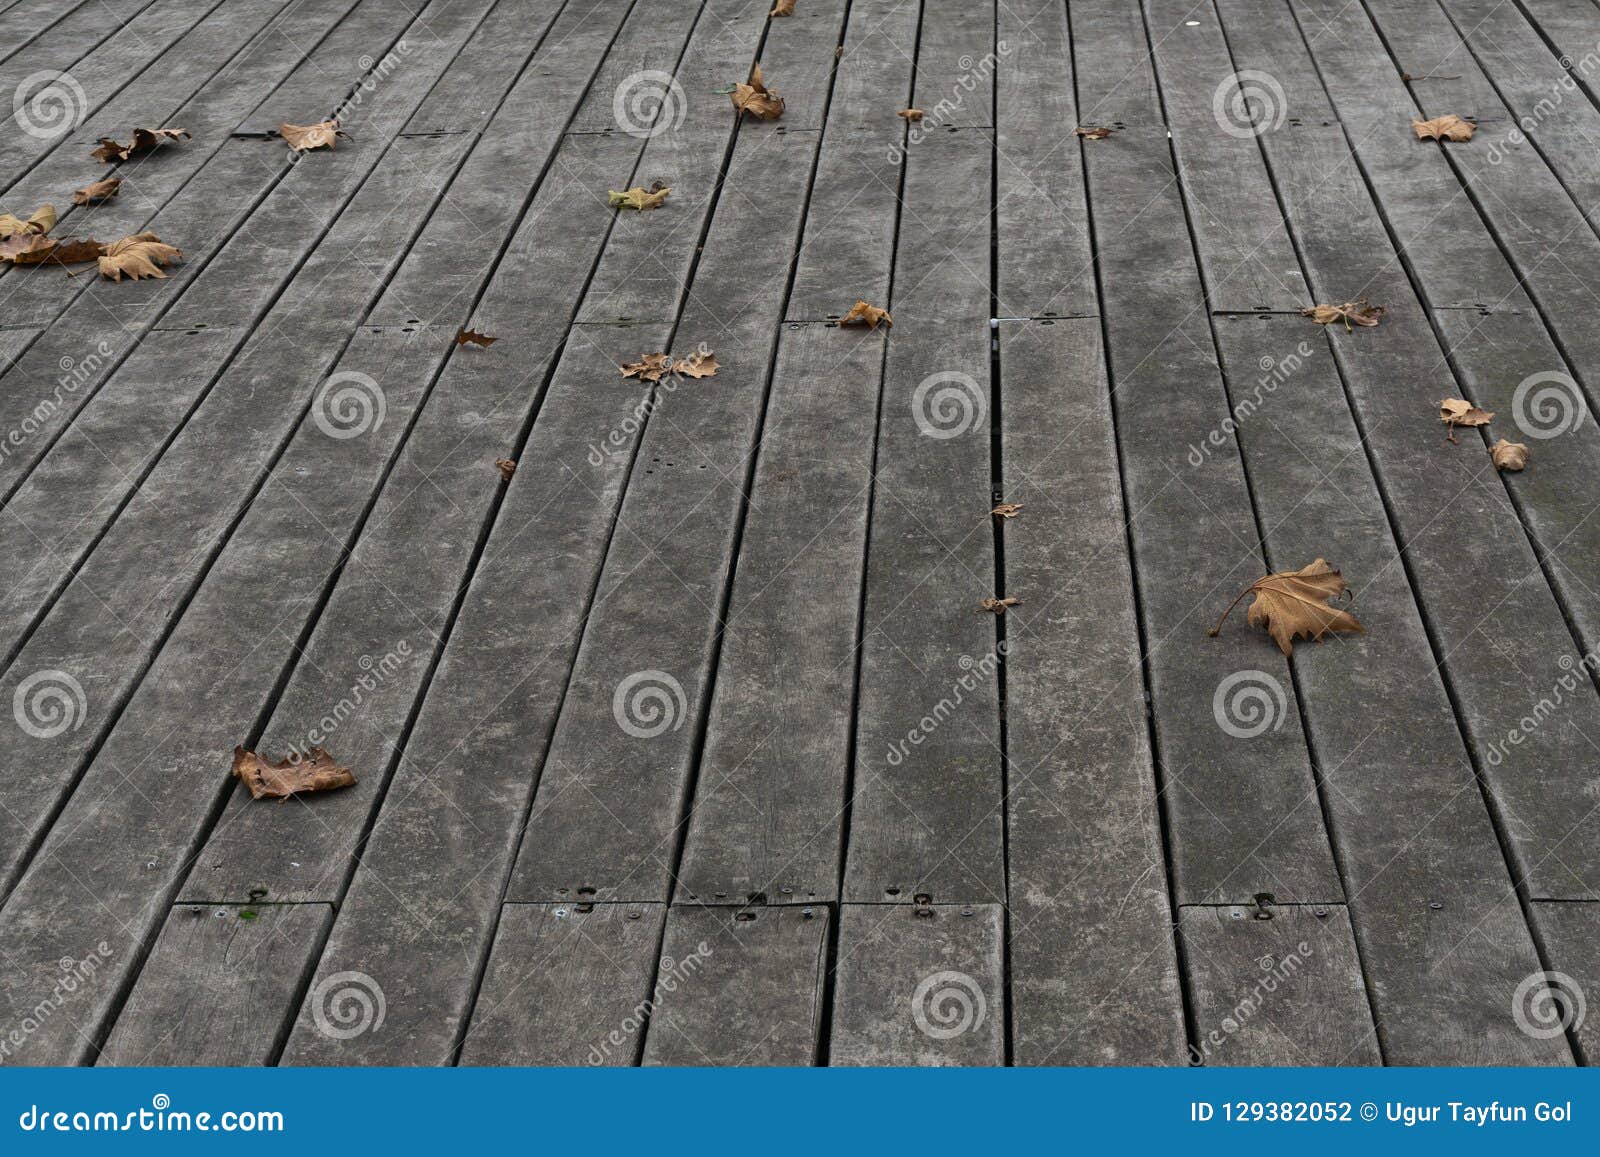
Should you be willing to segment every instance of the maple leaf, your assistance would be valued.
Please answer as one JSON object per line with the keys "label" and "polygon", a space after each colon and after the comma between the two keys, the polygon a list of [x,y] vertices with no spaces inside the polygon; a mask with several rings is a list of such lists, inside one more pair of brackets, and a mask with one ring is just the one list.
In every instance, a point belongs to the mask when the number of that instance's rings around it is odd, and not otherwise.
{"label": "maple leaf", "polygon": [[1017,517],[1023,507],[1022,503],[999,503],[991,510],[991,515],[997,516],[1007,520]]}
{"label": "maple leaf", "polygon": [[504,481],[510,481],[516,468],[516,461],[508,458],[501,458],[494,461],[501,474]]}
{"label": "maple leaf", "polygon": [[776,119],[784,112],[785,102],[774,90],[770,90],[765,86],[762,68],[758,62],[753,69],[750,83],[736,83],[731,98],[734,106],[739,113],[748,112],[761,119]]}
{"label": "maple leaf", "polygon": [[1510,442],[1502,438],[1493,445],[1490,450],[1492,462],[1498,469],[1516,472],[1525,468],[1528,457],[1528,448],[1526,444]]}
{"label": "maple leaf", "polygon": [[1075,129],[1075,135],[1084,139],[1095,140],[1106,139],[1114,131],[1111,127],[1099,126],[1081,126]]}
{"label": "maple leaf", "polygon": [[470,343],[483,347],[487,347],[493,344],[498,338],[475,331],[463,328],[455,336],[455,344],[459,347]]}
{"label": "maple leaf", "polygon": [[1412,120],[1412,126],[1418,140],[1432,139],[1465,142],[1471,139],[1476,130],[1477,125],[1454,114],[1449,114],[1427,120]]}
{"label": "maple leaf", "polygon": [[886,310],[873,306],[864,301],[859,300],[839,320],[840,326],[866,325],[876,330],[880,321],[886,326],[892,326],[893,322],[892,318]]}
{"label": "maple leaf", "polygon": [[341,129],[339,120],[336,118],[310,125],[279,124],[278,133],[296,154],[323,147],[333,149],[338,138],[352,139]]}
{"label": "maple leaf", "polygon": [[176,141],[190,138],[191,134],[187,130],[179,128],[163,128],[159,129],[135,128],[130,143],[123,145],[111,138],[100,138],[96,149],[90,155],[106,163],[126,161],[131,156],[151,150],[170,140]]}
{"label": "maple leaf", "polygon": [[43,204],[25,222],[10,213],[0,213],[0,239],[21,235],[47,235],[57,222],[57,213],[52,204]]}
{"label": "maple leaf", "polygon": [[1285,655],[1293,654],[1292,640],[1303,635],[1319,642],[1328,632],[1360,632],[1364,629],[1358,620],[1348,612],[1328,605],[1328,600],[1346,594],[1349,589],[1338,570],[1331,569],[1324,559],[1320,558],[1297,571],[1275,572],[1255,581],[1228,607],[1208,634],[1216,637],[1230,612],[1246,597],[1255,594],[1246,619],[1250,625],[1264,625]]}
{"label": "maple leaf", "polygon": [[108,200],[118,194],[123,179],[114,176],[100,181],[93,182],[83,188],[75,190],[72,195],[73,203],[79,205],[93,204]]}
{"label": "maple leaf", "polygon": [[608,206],[616,208],[630,208],[640,211],[659,208],[671,191],[670,187],[657,180],[649,188],[635,187],[621,193],[608,189]]}
{"label": "maple leaf", "polygon": [[1449,427],[1448,440],[1455,443],[1454,429],[1459,426],[1476,427],[1485,425],[1494,418],[1494,413],[1481,410],[1464,399],[1446,398],[1440,402],[1440,419]]}
{"label": "maple leaf", "polygon": [[670,358],[663,352],[642,354],[638,361],[624,364],[619,367],[623,378],[636,377],[645,381],[655,382],[670,370]]}
{"label": "maple leaf", "polygon": [[785,17],[793,15],[794,11],[795,0],[777,0],[775,6],[769,13],[769,17]]}
{"label": "maple leaf", "polygon": [[1325,325],[1342,321],[1348,332],[1352,332],[1352,326],[1375,327],[1386,311],[1383,306],[1369,306],[1367,299],[1363,298],[1338,305],[1317,304],[1301,310],[1301,315]]}
{"label": "maple leaf", "polygon": [[906,108],[899,111],[897,115],[911,122],[917,122],[922,120],[925,114],[923,110],[916,108]]}
{"label": "maple leaf", "polygon": [[231,773],[243,781],[255,799],[274,798],[285,800],[294,794],[330,790],[354,785],[357,781],[350,769],[338,765],[327,751],[320,747],[311,747],[308,758],[293,756],[277,763],[269,762],[256,754],[241,747],[235,747]]}
{"label": "maple leaf", "polygon": [[684,377],[698,379],[713,376],[720,367],[712,351],[705,349],[701,349],[685,358],[677,359],[671,365],[672,372]]}
{"label": "maple leaf", "polygon": [[95,260],[105,252],[105,245],[89,239],[58,239],[36,234],[17,234],[0,243],[0,260],[19,265],[34,265],[46,263],[73,264]]}
{"label": "maple leaf", "polygon": [[997,615],[1003,615],[1010,606],[1020,605],[1021,600],[1014,597],[997,598],[987,597],[981,601],[980,606],[982,610],[991,612]]}
{"label": "maple leaf", "polygon": [[99,270],[106,277],[118,282],[124,274],[134,281],[145,277],[166,278],[160,267],[181,256],[180,249],[163,243],[154,233],[142,232],[122,239],[106,247],[99,259]]}

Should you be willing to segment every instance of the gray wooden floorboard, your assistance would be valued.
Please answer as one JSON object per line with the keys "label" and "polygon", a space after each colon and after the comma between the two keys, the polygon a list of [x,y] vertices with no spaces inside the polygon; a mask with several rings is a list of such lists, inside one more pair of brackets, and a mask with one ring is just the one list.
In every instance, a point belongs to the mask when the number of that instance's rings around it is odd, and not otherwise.
{"label": "gray wooden floorboard", "polygon": [[1551,973],[1545,991],[1560,998],[1551,1005],[1540,999],[1537,981],[1518,988],[1518,1004],[1532,1029],[1547,1035],[1564,1024],[1576,1040],[1581,1062],[1589,1066],[1600,1062],[1600,1017],[1590,1003],[1593,994],[1600,990],[1600,903],[1590,902],[1536,902],[1533,907],[1544,937]]}
{"label": "gray wooden floorboard", "polygon": [[1075,68],[1079,124],[1085,126],[1153,126],[1163,124],[1160,100],[1139,4],[1130,0],[1074,0],[1068,9]]}
{"label": "gray wooden floorboard", "polygon": [[925,111],[922,127],[934,130],[993,126],[993,77],[996,65],[995,0],[923,0],[912,105]]}
{"label": "gray wooden floorboard", "polygon": [[[583,37],[591,28],[604,35],[613,31],[629,3],[571,5],[565,0],[500,0],[484,19],[404,127],[406,133],[465,132],[481,131],[497,113],[508,90],[525,82],[528,63],[547,44],[561,56],[570,55],[576,63],[588,60]],[[516,165],[509,165],[492,179],[503,195],[506,175],[520,171]],[[529,112],[544,110],[536,104]]]}

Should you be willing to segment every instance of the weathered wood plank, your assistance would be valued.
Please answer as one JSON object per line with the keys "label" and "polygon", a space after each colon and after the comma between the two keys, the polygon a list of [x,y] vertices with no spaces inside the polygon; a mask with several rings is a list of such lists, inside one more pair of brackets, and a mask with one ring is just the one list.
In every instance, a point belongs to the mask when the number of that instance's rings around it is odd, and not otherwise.
{"label": "weathered wood plank", "polygon": [[[480,132],[495,116],[508,92],[525,83],[527,65],[547,43],[573,55],[579,63],[588,59],[584,37],[590,28],[613,34],[627,5],[595,3],[574,9],[563,0],[503,0],[490,11],[406,123],[405,133]],[[508,170],[500,170],[496,180],[503,181]],[[567,111],[565,103],[554,100],[553,105]],[[543,111],[544,106],[535,105],[533,111]]]}
{"label": "weathered wood plank", "polygon": [[1079,124],[1093,126],[1158,126],[1164,123],[1140,6],[1127,0],[1074,0],[1068,12],[1075,59]]}
{"label": "weathered wood plank", "polygon": [[669,127],[678,110],[678,96],[668,95],[685,50],[687,41],[704,3],[673,5],[669,11],[660,5],[636,6],[606,53],[585,100],[574,115],[567,131],[605,133],[624,132],[642,141],[659,126],[654,116],[661,110]]}
{"label": "weathered wood plank", "polygon": [[924,129],[992,127],[994,123],[993,79],[996,63],[995,0],[924,0],[922,11],[912,104],[925,112]]}
{"label": "weathered wood plank", "polygon": [[845,904],[841,910],[829,1058],[831,1065],[1001,1065],[1005,1063],[1004,909],[999,905],[925,906]]}
{"label": "weathered wood plank", "polygon": [[1208,1066],[1378,1065],[1382,1061],[1348,913],[1343,906],[1274,906],[1265,920],[1256,907],[1184,907],[1179,926],[1195,1001],[1196,1042],[1193,1048],[1194,1062]]}
{"label": "weathered wood plank", "polygon": [[821,1027],[829,906],[738,909],[677,906],[669,909],[662,958],[672,960],[685,978],[673,993],[662,990],[645,1038],[644,1065],[814,1065]]}
{"label": "weathered wood plank", "polygon": [[505,1065],[624,1066],[637,1064],[647,1018],[667,993],[661,986],[696,982],[693,973],[678,974],[679,961],[659,958],[666,913],[665,905],[509,904],[503,908],[484,980],[461,1051],[462,1065]]}
{"label": "weathered wood plank", "polygon": [[309,977],[309,958],[333,919],[330,905],[179,906],[172,909],[97,1061],[104,1065],[261,1065],[271,1063],[277,1041],[287,1025],[286,1011]]}
{"label": "weathered wood plank", "polygon": [[[1527,1021],[1537,1032],[1548,1033],[1564,1019],[1576,1038],[1581,1063],[1593,1065],[1600,1057],[1600,1019],[1590,1002],[1600,989],[1600,905],[1593,902],[1535,902],[1532,907],[1546,943],[1547,956],[1552,970],[1571,980],[1550,976],[1547,990],[1560,995],[1559,1017],[1552,1021],[1549,1006],[1540,1004],[1536,984],[1523,994],[1519,1006],[1526,1010]],[[1580,1004],[1587,1009],[1580,1025],[1575,1018]]]}
{"label": "weathered wood plank", "polygon": [[1002,525],[1007,586],[1025,600],[1006,615],[1007,804],[1013,1051],[1018,1064],[1182,1063],[1184,1024],[1152,760],[1113,419],[1098,319],[1001,323],[999,355],[1003,430],[1002,498],[1024,509]]}

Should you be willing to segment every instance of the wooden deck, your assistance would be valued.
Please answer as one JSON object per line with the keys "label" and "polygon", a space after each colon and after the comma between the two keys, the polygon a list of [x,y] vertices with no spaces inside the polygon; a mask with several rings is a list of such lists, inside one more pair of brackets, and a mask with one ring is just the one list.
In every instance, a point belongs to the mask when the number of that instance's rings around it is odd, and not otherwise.
{"label": "wooden deck", "polygon": [[[25,1064],[1579,1064],[1600,1057],[1600,920],[1600,351],[1600,4],[1571,0],[799,0],[788,18],[753,0],[16,0],[0,5],[0,93],[52,89],[70,124],[23,100],[0,139],[1,209],[59,208],[57,236],[155,233],[184,252],[165,279],[118,283],[48,265],[0,275],[0,648],[0,1061]],[[1255,578],[1322,558],[1344,571],[1366,630],[1282,653],[1239,612],[1212,638],[1215,616]],[[275,758],[320,744],[359,778],[340,792],[256,802],[229,773],[236,744]],[[70,191],[111,173],[89,150],[136,127],[183,126],[193,138],[122,163],[116,200],[75,208]],[[623,378],[620,363],[708,347],[721,365],[713,377]],[[780,120],[736,119],[728,92],[757,63],[788,105]],[[351,139],[296,159],[271,130],[338,114]],[[1366,298],[1387,310],[1378,328],[1319,327],[1300,309]],[[1479,123],[1470,143],[1418,142],[1410,122],[1454,112]],[[660,180],[673,191],[657,211],[610,210],[606,193]],[[1449,396],[1495,413],[1451,443],[1437,413]],[[1531,447],[1525,472],[1498,473],[1486,448],[1500,437]],[[892,330],[837,325],[858,298],[892,310]]]}

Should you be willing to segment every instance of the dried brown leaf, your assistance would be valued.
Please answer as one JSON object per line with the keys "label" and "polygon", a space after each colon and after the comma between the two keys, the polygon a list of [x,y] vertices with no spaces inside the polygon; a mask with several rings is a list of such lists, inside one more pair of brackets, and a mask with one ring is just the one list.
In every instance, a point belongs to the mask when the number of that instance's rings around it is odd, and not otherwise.
{"label": "dried brown leaf", "polygon": [[784,112],[785,102],[774,90],[769,90],[765,85],[761,67],[759,63],[754,66],[750,82],[736,84],[731,96],[734,107],[740,113],[747,112],[761,119],[776,119]]}
{"label": "dried brown leaf", "polygon": [[1002,616],[1010,606],[1020,605],[1021,600],[1014,597],[997,598],[993,597],[985,597],[980,604],[980,609]]}
{"label": "dried brown leaf", "polygon": [[96,149],[90,155],[106,163],[114,163],[124,161],[135,155],[149,151],[167,142],[188,139],[192,136],[187,130],[179,128],[163,128],[159,129],[135,128],[130,143],[123,145],[111,138],[100,138]]}
{"label": "dried brown leaf", "polygon": [[1528,446],[1522,443],[1514,443],[1502,438],[1493,445],[1490,450],[1492,462],[1498,469],[1516,472],[1525,468],[1528,458]]}
{"label": "dried brown leaf", "polygon": [[1459,427],[1477,427],[1485,425],[1494,417],[1494,413],[1480,409],[1464,399],[1446,398],[1440,402],[1440,420],[1452,428]]}
{"label": "dried brown leaf", "polygon": [[1023,507],[1022,503],[999,503],[992,509],[991,514],[1008,520],[1017,516]]}
{"label": "dried brown leaf", "polygon": [[1412,120],[1412,126],[1418,140],[1432,139],[1465,142],[1471,139],[1477,127],[1474,123],[1454,114],[1448,114],[1427,120]]}
{"label": "dried brown leaf", "polygon": [[114,177],[90,183],[84,188],[75,190],[72,195],[73,203],[79,205],[93,204],[109,200],[118,194],[123,179]]}
{"label": "dried brown leaf", "polygon": [[1075,135],[1084,139],[1095,140],[1106,139],[1114,131],[1111,127],[1101,126],[1080,126],[1075,129]]}
{"label": "dried brown leaf", "polygon": [[1247,616],[1248,624],[1264,626],[1285,655],[1292,654],[1292,639],[1302,636],[1318,641],[1331,632],[1361,632],[1364,628],[1351,613],[1328,605],[1328,599],[1341,597],[1349,590],[1340,573],[1330,567],[1324,559],[1318,558],[1310,565],[1296,571],[1272,573],[1257,580],[1228,607],[1209,634],[1215,637],[1232,610],[1248,595],[1255,595]]}
{"label": "dried brown leaf", "polygon": [[35,234],[17,234],[0,243],[0,260],[18,265],[57,264],[74,264],[95,260],[105,252],[105,245],[90,239],[57,239]]}
{"label": "dried brown leaf", "polygon": [[769,17],[785,17],[793,15],[794,11],[795,0],[776,0],[775,6],[769,13]]}
{"label": "dried brown leaf", "polygon": [[1353,326],[1376,327],[1386,311],[1383,306],[1369,306],[1367,299],[1363,298],[1338,305],[1317,304],[1301,310],[1301,314],[1323,325],[1342,322],[1349,333]]}
{"label": "dried brown leaf", "polygon": [[57,213],[52,204],[43,204],[25,221],[9,213],[0,213],[0,239],[20,235],[47,235],[54,227],[57,221]]}
{"label": "dried brown leaf", "polygon": [[621,193],[608,189],[608,206],[616,208],[629,208],[641,211],[659,208],[672,189],[657,180],[649,188],[635,187]]}
{"label": "dried brown leaf", "polygon": [[322,747],[311,747],[309,757],[293,755],[277,763],[269,762],[258,755],[241,747],[235,747],[231,772],[243,781],[255,799],[276,798],[284,800],[295,794],[330,790],[354,785],[357,781],[351,769],[338,765],[330,754]]}
{"label": "dried brown leaf", "polygon": [[624,364],[619,367],[623,378],[636,377],[645,381],[655,382],[670,370],[670,358],[665,352],[642,354],[638,361]]}
{"label": "dried brown leaf", "polygon": [[893,320],[889,313],[883,309],[858,300],[838,321],[841,326],[865,325],[876,329],[880,322],[886,326],[892,326]]}
{"label": "dried brown leaf", "polygon": [[350,139],[349,134],[341,129],[337,118],[309,125],[280,124],[278,133],[294,152],[300,153],[319,148],[334,148],[338,138]]}
{"label": "dried brown leaf", "polygon": [[922,109],[914,108],[904,108],[896,114],[910,122],[917,122],[922,120],[925,114]]}
{"label": "dried brown leaf", "polygon": [[163,243],[154,233],[142,232],[122,239],[106,247],[99,259],[99,272],[114,281],[118,281],[125,275],[134,280],[148,277],[163,278],[167,277],[159,268],[180,257],[182,252],[176,247]]}
{"label": "dried brown leaf", "polygon": [[501,458],[496,460],[495,464],[501,473],[503,480],[510,481],[516,469],[516,461],[508,458]]}
{"label": "dried brown leaf", "polygon": [[671,371],[683,377],[698,379],[713,376],[720,367],[712,351],[704,348],[686,357],[674,360],[671,364]]}
{"label": "dried brown leaf", "polygon": [[464,328],[455,335],[455,344],[459,347],[470,343],[483,347],[487,347],[493,344],[499,338]]}

